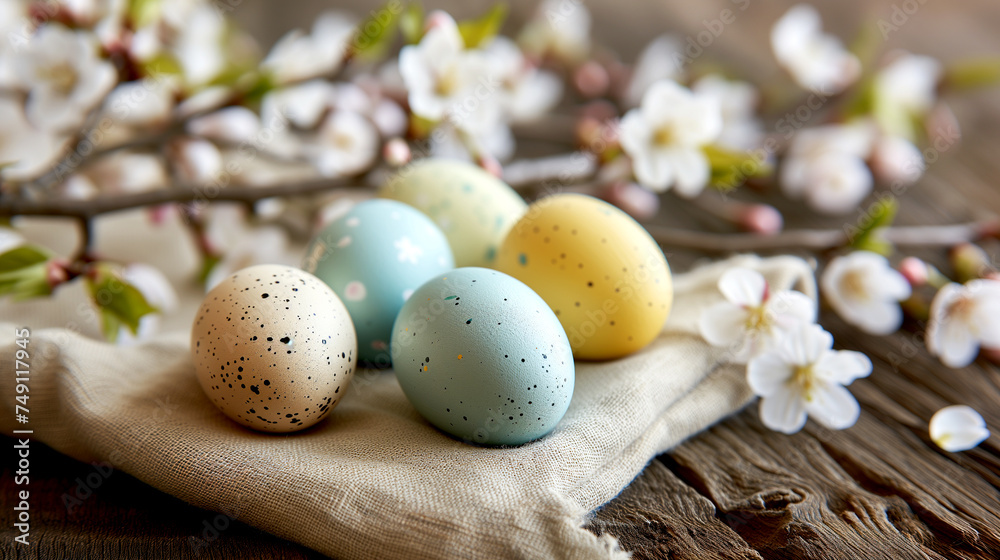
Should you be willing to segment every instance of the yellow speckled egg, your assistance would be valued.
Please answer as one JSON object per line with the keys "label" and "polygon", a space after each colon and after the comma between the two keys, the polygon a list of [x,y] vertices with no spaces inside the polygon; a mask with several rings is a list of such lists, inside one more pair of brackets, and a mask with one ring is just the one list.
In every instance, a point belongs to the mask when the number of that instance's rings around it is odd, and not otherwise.
{"label": "yellow speckled egg", "polygon": [[527,206],[521,197],[505,183],[471,163],[449,159],[427,158],[413,163],[388,180],[379,192],[379,197],[393,199],[411,205],[430,217],[446,235],[453,253],[456,267],[481,266],[491,265],[500,244],[511,227],[526,212]]}
{"label": "yellow speckled egg", "polygon": [[565,329],[576,358],[591,360],[612,359],[630,354],[649,344],[660,332],[671,308],[673,293],[670,269],[662,251],[645,229],[625,213],[614,206],[592,197],[578,194],[558,194],[538,200],[512,228],[498,252],[494,267],[524,282],[542,297],[552,309]]}

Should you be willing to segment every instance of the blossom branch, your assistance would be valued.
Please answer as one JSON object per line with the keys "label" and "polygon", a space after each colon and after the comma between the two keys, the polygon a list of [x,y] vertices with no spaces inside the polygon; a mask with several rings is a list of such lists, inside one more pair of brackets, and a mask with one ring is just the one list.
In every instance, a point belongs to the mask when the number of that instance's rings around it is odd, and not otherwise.
{"label": "blossom branch", "polygon": [[[649,225],[645,226],[654,239],[663,246],[720,253],[729,252],[780,250],[794,249],[827,250],[848,245],[851,241],[847,233],[841,230],[790,230],[770,235],[724,234],[686,230]],[[1000,229],[1000,220],[989,220],[961,224],[932,226],[905,226],[884,228],[880,235],[887,241],[898,246],[952,246],[960,243],[978,240],[996,234]]]}
{"label": "blossom branch", "polygon": [[172,203],[184,203],[200,201],[213,202],[235,202],[252,203],[262,199],[280,196],[299,196],[319,193],[355,185],[359,182],[357,178],[343,178],[331,179],[325,178],[305,181],[289,185],[280,185],[264,187],[244,187],[213,189],[209,187],[188,185],[130,194],[100,197],[87,200],[64,199],[32,200],[21,198],[0,197],[0,216],[30,215],[35,216],[57,216],[90,219],[99,215],[130,209]]}

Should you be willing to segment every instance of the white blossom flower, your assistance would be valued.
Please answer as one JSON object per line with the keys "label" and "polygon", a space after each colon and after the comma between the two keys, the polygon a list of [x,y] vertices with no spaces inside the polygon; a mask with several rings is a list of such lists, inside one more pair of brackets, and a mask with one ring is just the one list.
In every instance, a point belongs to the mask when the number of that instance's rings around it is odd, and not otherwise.
{"label": "white blossom flower", "polygon": [[783,191],[791,198],[804,198],[813,209],[824,213],[839,214],[851,211],[871,192],[874,180],[865,160],[871,152],[874,139],[874,129],[866,122],[842,125],[829,125],[802,130],[793,138],[780,171],[780,180]]}
{"label": "white blossom flower", "polygon": [[722,113],[722,130],[716,142],[721,146],[734,150],[750,150],[758,145],[763,134],[763,125],[756,116],[756,109],[759,102],[759,96],[755,87],[748,82],[728,80],[716,74],[710,74],[698,80],[692,87],[692,91],[696,94],[715,101],[720,106]]}
{"label": "white blossom flower", "polygon": [[113,66],[98,56],[96,42],[93,36],[81,31],[72,31],[60,25],[51,23],[42,26],[31,38],[28,44],[15,60],[20,81],[23,87],[28,90],[27,112],[29,119],[39,127],[60,131],[81,125],[91,109],[99,103],[114,85],[117,79],[117,74]]}
{"label": "white blossom flower", "polygon": [[18,82],[16,69],[14,63],[17,51],[30,40],[26,34],[29,30],[25,24],[28,18],[28,3],[21,0],[0,0],[0,42],[0,88],[6,88],[16,86]]}
{"label": "white blossom flower", "polygon": [[304,129],[312,129],[317,125],[324,114],[332,105],[336,94],[333,84],[322,80],[314,80],[297,85],[273,90],[264,97],[261,104],[261,117],[264,122],[269,122],[276,118],[284,118],[296,127]]}
{"label": "white blossom flower", "polygon": [[914,55],[903,51],[896,51],[889,54],[889,62],[876,73],[873,85],[873,114],[884,134],[911,142],[915,142],[920,134],[920,123],[936,103],[936,89],[943,72],[941,63],[930,57]]}
{"label": "white blossom flower", "polygon": [[705,340],[714,346],[725,346],[733,349],[732,362],[744,363],[752,356],[772,347],[783,338],[788,330],[801,323],[815,322],[816,306],[812,299],[800,292],[789,290],[771,293],[765,279],[759,272],[745,268],[734,268],[725,272],[719,279],[718,287],[727,301],[715,304],[703,311],[699,320],[699,329]]}
{"label": "white blossom flower", "polygon": [[162,124],[167,121],[174,104],[174,94],[175,80],[164,77],[159,79],[137,80],[119,84],[105,99],[103,109],[105,115],[120,123],[132,126],[149,126]]}
{"label": "white blossom flower", "polygon": [[654,83],[664,80],[678,81],[682,75],[682,68],[677,62],[683,60],[682,44],[675,36],[668,34],[659,36],[646,46],[635,63],[628,85],[623,93],[623,101],[626,107],[634,107],[640,104],[644,94]]}
{"label": "white blossom flower", "polygon": [[931,304],[929,325],[926,334],[928,350],[939,358],[948,367],[957,368],[966,366],[974,360],[980,347],[1000,348],[1000,280],[977,279],[962,285],[951,283],[940,288]]}
{"label": "white blossom flower", "polygon": [[915,116],[922,115],[931,109],[937,100],[936,89],[943,72],[942,64],[935,59],[927,56],[914,55],[903,51],[892,52],[889,63],[878,71],[875,80],[876,103],[895,104]]}
{"label": "white blossom flower", "polygon": [[549,55],[567,62],[576,62],[587,56],[591,48],[590,30],[592,17],[583,2],[568,0],[545,0],[538,5],[533,18],[525,26],[519,38],[519,43],[530,53],[538,57]]}
{"label": "white blossom flower", "polygon": [[909,140],[900,136],[890,135],[882,135],[875,143],[871,155],[871,167],[874,174],[884,183],[906,185],[915,183],[922,175],[925,169],[925,164],[921,150]]}
{"label": "white blossom flower", "polygon": [[147,340],[157,332],[159,328],[160,316],[172,312],[178,306],[178,297],[171,283],[160,270],[152,266],[140,263],[131,263],[122,268],[122,279],[137,289],[151,306],[155,307],[158,311],[144,315],[140,318],[137,331],[134,335],[125,325],[120,328],[116,343],[120,345],[131,345],[143,340]]}
{"label": "white blossom flower", "polygon": [[46,130],[39,130],[27,121],[24,111],[20,103],[8,97],[0,97],[0,172],[0,177],[11,180],[26,180],[42,174],[54,163],[66,145],[66,140]]}
{"label": "white blossom flower", "polygon": [[164,187],[168,184],[167,172],[161,159],[156,155],[121,151],[101,158],[88,166],[80,172],[103,192],[109,194],[144,192]]}
{"label": "white blossom flower", "polygon": [[822,32],[822,24],[820,16],[816,9],[810,5],[798,4],[789,9],[773,26],[771,32],[771,46],[777,60],[792,76],[801,87],[829,95],[838,93],[855,81],[860,76],[861,68],[860,61],[854,55],[847,51],[836,37]]}
{"label": "white blossom flower", "polygon": [[206,185],[218,180],[223,173],[224,167],[222,154],[216,145],[209,141],[201,139],[180,139],[171,145],[172,162],[176,173],[183,182],[190,185]]}
{"label": "white blossom flower", "polygon": [[369,167],[380,151],[378,132],[369,120],[355,112],[337,110],[330,114],[321,126],[315,142],[306,146],[307,155],[322,175],[328,177],[343,176],[361,172]]}
{"label": "white blossom flower", "polygon": [[983,418],[977,411],[966,405],[952,405],[938,410],[932,417],[929,423],[929,434],[933,442],[941,448],[950,452],[966,451],[973,448],[989,438],[990,432]]}
{"label": "white blossom flower", "polygon": [[261,127],[261,120],[255,112],[243,106],[227,107],[190,121],[186,127],[188,133],[208,139],[234,143],[246,142],[257,134]]}
{"label": "white blossom flower", "polygon": [[896,331],[900,327],[903,317],[899,302],[909,297],[911,293],[910,285],[900,273],[892,268],[884,256],[868,251],[854,251],[848,255],[835,258],[830,262],[822,276],[820,284],[829,303],[843,319],[870,334],[883,335]]}
{"label": "white blossom flower", "polygon": [[711,100],[698,96],[672,81],[661,81],[651,86],[644,96],[640,108],[631,110],[621,119],[620,140],[623,148],[633,161],[633,167],[637,180],[649,189],[662,192],[674,185],[681,195],[691,197],[701,192],[710,177],[710,164],[700,148],[717,138],[722,128],[721,108]]}
{"label": "white blossom flower", "polygon": [[463,40],[454,21],[448,16],[443,16],[440,24],[430,29],[417,45],[408,45],[401,50],[399,57],[399,69],[407,88],[410,107],[415,114],[432,121],[439,121],[446,118],[461,129],[468,131],[479,131],[491,128],[497,124],[501,116],[498,94],[499,82],[489,74],[488,60],[481,50],[464,48]]}
{"label": "white blossom flower", "polygon": [[200,4],[192,8],[178,29],[179,33],[174,43],[174,54],[181,66],[186,83],[191,86],[200,86],[209,82],[223,71],[227,63],[227,56],[223,49],[227,31],[225,21],[210,4]]}
{"label": "white blossom flower", "polygon": [[326,12],[315,21],[310,34],[306,34],[299,30],[290,31],[276,43],[261,65],[277,83],[281,84],[330,75],[340,68],[344,60],[356,29],[357,22],[351,17],[338,12]]}
{"label": "white blossom flower", "polygon": [[558,103],[563,93],[562,81],[551,72],[540,70],[529,63],[515,43],[506,37],[496,36],[487,46],[484,51],[489,60],[492,78],[490,82],[500,81],[499,101],[505,112],[512,122],[527,122],[542,116]]}
{"label": "white blossom flower", "polygon": [[747,380],[754,393],[760,396],[759,412],[761,420],[769,429],[789,434],[800,431],[809,416],[829,429],[845,429],[855,424],[861,412],[855,397],[844,387],[858,378],[869,376],[873,367],[869,358],[860,352],[832,350],[833,337],[818,325],[808,324],[791,330],[778,346],[751,359],[747,368]]}
{"label": "white blossom flower", "polygon": [[436,157],[466,161],[475,161],[476,155],[487,154],[501,161],[508,161],[514,154],[516,146],[512,130],[504,123],[500,123],[492,128],[474,133],[462,131],[453,126],[442,126],[435,129],[430,138],[430,153],[432,157]]}
{"label": "white blossom flower", "polygon": [[371,119],[378,129],[381,135],[386,138],[390,138],[400,136],[406,132],[408,125],[408,118],[405,111],[394,101],[387,99],[380,99],[371,112]]}

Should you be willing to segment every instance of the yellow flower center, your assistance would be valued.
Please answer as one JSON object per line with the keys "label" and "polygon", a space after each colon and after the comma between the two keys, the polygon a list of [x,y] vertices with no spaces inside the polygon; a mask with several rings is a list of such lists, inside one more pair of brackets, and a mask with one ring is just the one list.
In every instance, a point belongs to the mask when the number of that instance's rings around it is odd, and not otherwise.
{"label": "yellow flower center", "polygon": [[813,391],[815,384],[815,379],[812,364],[803,366],[797,366],[793,375],[788,383],[798,385],[804,398],[807,402],[811,402],[813,395]]}
{"label": "yellow flower center", "polygon": [[437,82],[435,86],[435,93],[442,97],[450,97],[456,92],[460,84],[460,77],[456,67],[452,64],[445,72],[438,76]]}
{"label": "yellow flower center", "polygon": [[768,315],[764,306],[760,304],[760,306],[748,308],[749,313],[745,323],[746,331],[755,332],[766,332],[770,330],[772,322],[772,318]]}
{"label": "yellow flower center", "polygon": [[961,296],[951,303],[950,303],[945,313],[946,317],[968,323],[973,311],[975,307],[973,299],[967,296]]}
{"label": "yellow flower center", "polygon": [[674,140],[674,133],[671,127],[667,126],[661,126],[654,131],[653,138],[653,143],[658,146],[668,146],[672,144]]}
{"label": "yellow flower center", "polygon": [[859,300],[866,300],[870,298],[864,282],[864,275],[859,271],[854,270],[846,273],[842,276],[839,282],[839,286],[843,294],[849,298]]}
{"label": "yellow flower center", "polygon": [[73,66],[65,62],[61,62],[54,65],[42,67],[38,69],[38,77],[52,85],[58,92],[64,96],[69,95],[76,86],[79,76]]}
{"label": "yellow flower center", "polygon": [[338,148],[344,151],[349,151],[353,144],[353,139],[349,135],[342,133],[335,133],[333,139],[333,145]]}

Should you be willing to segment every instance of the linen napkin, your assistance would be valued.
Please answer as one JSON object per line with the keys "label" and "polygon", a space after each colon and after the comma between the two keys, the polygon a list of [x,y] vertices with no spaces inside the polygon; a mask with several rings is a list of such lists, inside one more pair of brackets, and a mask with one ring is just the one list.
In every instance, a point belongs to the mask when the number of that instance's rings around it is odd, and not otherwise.
{"label": "linen napkin", "polygon": [[[225,418],[206,398],[196,380],[186,332],[176,332],[133,347],[114,346],[62,329],[36,329],[30,334],[30,428],[34,438],[81,461],[103,461],[191,504],[224,513],[259,528],[341,559],[506,558],[626,558],[611,536],[598,537],[582,528],[586,515],[617,495],[643,468],[650,459],[745,406],[752,398],[742,367],[726,364],[726,349],[712,348],[697,334],[700,311],[723,298],[716,287],[719,276],[734,265],[761,270],[774,290],[796,287],[815,299],[813,271],[799,258],[739,256],[675,276],[675,305],[661,335],[645,350],[623,359],[600,363],[578,362],[575,392],[567,414],[548,437],[516,448],[480,448],[451,439],[422,419],[404,397],[392,371],[360,370],[341,404],[319,426],[293,435],[255,433]],[[0,425],[6,433],[26,427],[15,422],[14,375],[2,375]],[[33,325],[32,316],[8,317],[0,330],[8,334],[0,345],[0,363],[15,363],[14,329]]]}

